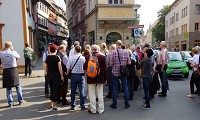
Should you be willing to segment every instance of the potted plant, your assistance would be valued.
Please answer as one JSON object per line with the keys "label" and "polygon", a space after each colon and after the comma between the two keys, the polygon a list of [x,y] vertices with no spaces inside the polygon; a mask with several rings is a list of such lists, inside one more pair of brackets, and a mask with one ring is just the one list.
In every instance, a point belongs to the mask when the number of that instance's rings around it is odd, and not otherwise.
{"label": "potted plant", "polygon": [[33,66],[35,66],[37,62],[38,55],[35,51],[32,55],[33,59],[32,58],[33,62]]}

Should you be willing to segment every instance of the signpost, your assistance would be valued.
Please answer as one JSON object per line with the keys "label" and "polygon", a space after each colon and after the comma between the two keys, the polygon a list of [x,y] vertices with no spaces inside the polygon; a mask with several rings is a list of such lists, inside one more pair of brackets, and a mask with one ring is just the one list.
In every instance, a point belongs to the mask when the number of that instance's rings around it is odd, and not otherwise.
{"label": "signpost", "polygon": [[128,26],[128,29],[132,29],[132,37],[134,41],[135,46],[137,44],[136,37],[139,37],[140,36],[140,32],[138,28],[143,28],[145,26],[143,25],[136,25],[132,26]]}
{"label": "signpost", "polygon": [[136,25],[134,26],[128,26],[128,29],[132,29],[143,28],[145,26],[143,25]]}

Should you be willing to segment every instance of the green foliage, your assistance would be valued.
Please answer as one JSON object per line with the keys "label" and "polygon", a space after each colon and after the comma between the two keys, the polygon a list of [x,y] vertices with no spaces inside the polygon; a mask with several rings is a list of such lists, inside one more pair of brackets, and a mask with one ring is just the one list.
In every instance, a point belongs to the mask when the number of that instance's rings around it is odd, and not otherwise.
{"label": "green foliage", "polygon": [[35,52],[32,54],[33,60],[34,61],[38,58],[38,54]]}
{"label": "green foliage", "polygon": [[167,5],[168,6],[163,6],[163,8],[159,11],[158,12],[158,19],[159,17],[157,25],[153,28],[152,33],[156,40],[156,42],[164,41],[165,39],[165,16],[169,13],[170,9],[171,8]]}

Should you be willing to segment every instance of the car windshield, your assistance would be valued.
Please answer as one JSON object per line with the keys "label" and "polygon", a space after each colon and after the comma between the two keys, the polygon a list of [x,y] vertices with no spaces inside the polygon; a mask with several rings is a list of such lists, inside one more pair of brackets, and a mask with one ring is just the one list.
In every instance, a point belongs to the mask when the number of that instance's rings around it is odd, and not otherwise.
{"label": "car windshield", "polygon": [[182,61],[182,58],[180,53],[169,53],[169,61]]}
{"label": "car windshield", "polygon": [[190,52],[184,52],[185,56],[185,58],[191,58]]}

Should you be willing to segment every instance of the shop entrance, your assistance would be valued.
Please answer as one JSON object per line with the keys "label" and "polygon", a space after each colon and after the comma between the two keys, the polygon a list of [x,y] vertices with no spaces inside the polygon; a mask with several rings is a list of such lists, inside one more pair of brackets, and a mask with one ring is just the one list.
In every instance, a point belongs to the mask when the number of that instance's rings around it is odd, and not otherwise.
{"label": "shop entrance", "polygon": [[108,34],[106,38],[106,44],[108,45],[115,44],[117,40],[122,40],[122,36],[118,33],[116,32],[112,32]]}

